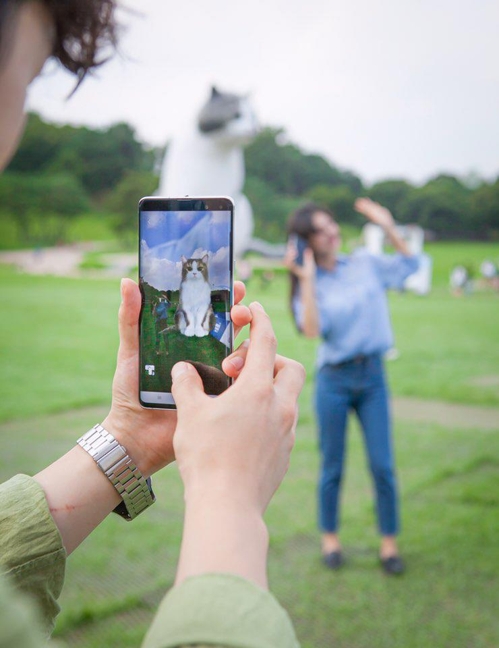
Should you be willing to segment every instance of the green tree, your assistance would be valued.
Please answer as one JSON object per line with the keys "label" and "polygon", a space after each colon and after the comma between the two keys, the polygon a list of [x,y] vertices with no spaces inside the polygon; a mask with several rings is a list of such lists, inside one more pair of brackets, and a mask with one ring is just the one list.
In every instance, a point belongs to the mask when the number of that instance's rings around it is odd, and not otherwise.
{"label": "green tree", "polygon": [[53,169],[67,169],[76,176],[91,195],[99,194],[110,190],[117,186],[127,172],[144,169],[146,156],[141,144],[136,140],[134,131],[128,124],[117,124],[106,130],[100,131],[83,128],[77,129],[52,166]]}
{"label": "green tree", "polygon": [[356,196],[350,187],[346,185],[339,185],[335,186],[325,185],[317,185],[307,192],[306,196],[312,201],[331,210],[340,223],[345,223],[360,226],[365,222],[365,219],[355,211],[353,206]]}
{"label": "green tree", "polygon": [[149,149],[138,141],[134,130],[127,123],[120,123],[105,129],[96,130],[85,127],[59,126],[45,122],[37,115],[33,113],[29,115],[25,134],[8,170],[13,172],[34,173],[68,173],[75,176],[91,196],[98,196],[111,190],[117,185],[128,171],[153,171],[157,156],[157,151]]}
{"label": "green tree", "polygon": [[9,172],[36,173],[44,172],[51,167],[64,148],[70,141],[76,129],[70,126],[59,126],[45,122],[36,113],[29,113],[27,119],[25,130],[19,146],[7,169]]}
{"label": "green tree", "polygon": [[4,173],[0,178],[0,204],[2,208],[2,212],[8,214],[16,224],[19,241],[28,244],[52,244],[65,239],[67,227],[71,218],[89,209],[89,202],[84,190],[76,178],[68,174],[44,174],[36,176],[24,173]]}
{"label": "green tree", "polygon": [[297,208],[301,201],[298,197],[287,197],[277,193],[270,185],[260,179],[252,177],[247,177],[244,190],[251,204],[253,211],[255,223],[255,236],[275,243],[286,241],[287,223],[288,219],[293,210]]}
{"label": "green tree", "polygon": [[113,227],[121,241],[127,244],[131,243],[137,237],[138,217],[138,202],[141,197],[154,194],[159,184],[159,179],[156,175],[149,171],[129,171],[123,178],[106,200],[105,203],[106,208],[113,214]]}
{"label": "green tree", "polygon": [[392,179],[379,182],[370,187],[366,194],[372,199],[388,208],[392,213],[396,220],[401,220],[401,205],[414,187],[409,183],[402,179]]}
{"label": "green tree", "polygon": [[490,238],[499,239],[499,176],[494,183],[484,183],[475,190],[472,195],[470,201],[470,220],[477,234],[482,238]]}
{"label": "green tree", "polygon": [[347,184],[357,196],[363,187],[360,179],[352,173],[341,171],[332,165],[320,155],[303,153],[299,147],[292,143],[282,143],[284,133],[282,129],[264,128],[247,148],[245,154],[247,176],[256,178],[267,183],[276,193],[291,196],[301,196],[313,187],[319,184],[330,185]]}
{"label": "green tree", "polygon": [[440,175],[430,181],[422,187],[412,189],[400,203],[398,215],[403,223],[418,223],[421,227],[434,232],[442,238],[462,238],[473,234],[470,219],[470,200],[471,190],[467,189],[456,177],[445,175]]}

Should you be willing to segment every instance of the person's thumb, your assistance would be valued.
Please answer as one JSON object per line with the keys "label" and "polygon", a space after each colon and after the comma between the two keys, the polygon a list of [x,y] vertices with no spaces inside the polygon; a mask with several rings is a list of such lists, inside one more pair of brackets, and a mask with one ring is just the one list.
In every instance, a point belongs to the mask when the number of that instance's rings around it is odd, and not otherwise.
{"label": "person's thumb", "polygon": [[119,360],[125,360],[138,356],[139,334],[139,319],[141,304],[141,298],[140,289],[134,281],[125,277],[121,283],[121,290],[122,300],[118,314],[120,343],[119,350]]}
{"label": "person's thumb", "polygon": [[178,362],[173,367],[171,372],[172,382],[172,394],[179,412],[179,416],[184,407],[193,407],[195,402],[198,402],[205,397],[202,380],[194,366],[187,362]]}

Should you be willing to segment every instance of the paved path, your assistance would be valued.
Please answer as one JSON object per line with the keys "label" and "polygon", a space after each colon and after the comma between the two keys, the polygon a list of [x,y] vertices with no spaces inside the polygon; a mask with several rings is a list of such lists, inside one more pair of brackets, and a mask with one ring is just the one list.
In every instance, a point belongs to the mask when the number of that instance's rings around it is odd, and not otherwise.
{"label": "paved path", "polygon": [[70,277],[94,276],[103,278],[128,276],[130,272],[137,264],[137,253],[110,253],[102,254],[100,260],[108,266],[100,271],[80,270],[80,265],[84,260],[86,252],[95,251],[95,245],[90,243],[64,246],[25,250],[7,251],[0,252],[0,263],[10,264],[15,266],[24,272],[36,275],[50,275]]}
{"label": "paved path", "polygon": [[394,397],[392,403],[394,418],[399,419],[427,423],[435,423],[445,427],[463,429],[477,429],[489,431],[494,430],[499,431],[499,408],[457,404],[439,401],[431,401],[410,397]]}
{"label": "paved path", "polygon": [[85,252],[81,247],[71,246],[62,246],[55,248],[43,248],[35,250],[26,250],[6,251],[0,253],[0,263],[15,265],[19,269],[30,274],[42,275],[47,274],[61,276],[74,276],[80,264],[83,260]]}
{"label": "paved path", "polygon": [[[455,404],[437,401],[430,401],[408,397],[394,397],[392,402],[394,418],[398,420],[440,425],[450,430],[455,429],[478,430],[485,432],[499,431],[499,408]],[[109,410],[107,405],[98,405],[63,411],[55,414],[46,414],[35,417],[37,422],[37,429],[51,430],[50,434],[54,437],[67,434],[67,430],[74,430],[77,426],[84,427],[94,421],[103,419]],[[6,438],[10,437],[17,438],[26,428],[30,419],[17,418],[0,424],[0,438]]]}

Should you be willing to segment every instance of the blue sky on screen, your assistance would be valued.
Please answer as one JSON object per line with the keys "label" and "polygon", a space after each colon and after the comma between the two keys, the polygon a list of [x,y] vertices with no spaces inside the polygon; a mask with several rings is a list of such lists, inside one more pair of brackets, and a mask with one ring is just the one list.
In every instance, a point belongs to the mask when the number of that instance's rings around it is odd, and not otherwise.
{"label": "blue sky on screen", "polygon": [[148,211],[141,214],[141,265],[140,272],[142,279],[159,290],[177,290],[180,284],[181,272],[181,258],[200,258],[208,254],[209,279],[212,289],[230,288],[230,211],[205,212],[183,211],[172,212],[156,211]]}

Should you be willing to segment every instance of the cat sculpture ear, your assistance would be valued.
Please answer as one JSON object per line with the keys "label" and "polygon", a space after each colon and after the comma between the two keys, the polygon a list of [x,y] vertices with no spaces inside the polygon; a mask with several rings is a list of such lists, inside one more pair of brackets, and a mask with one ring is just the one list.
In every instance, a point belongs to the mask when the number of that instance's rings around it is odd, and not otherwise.
{"label": "cat sculpture ear", "polygon": [[210,133],[224,128],[226,124],[237,117],[239,112],[240,96],[219,91],[216,87],[212,86],[210,97],[201,110],[198,116],[198,128],[203,133]]}

